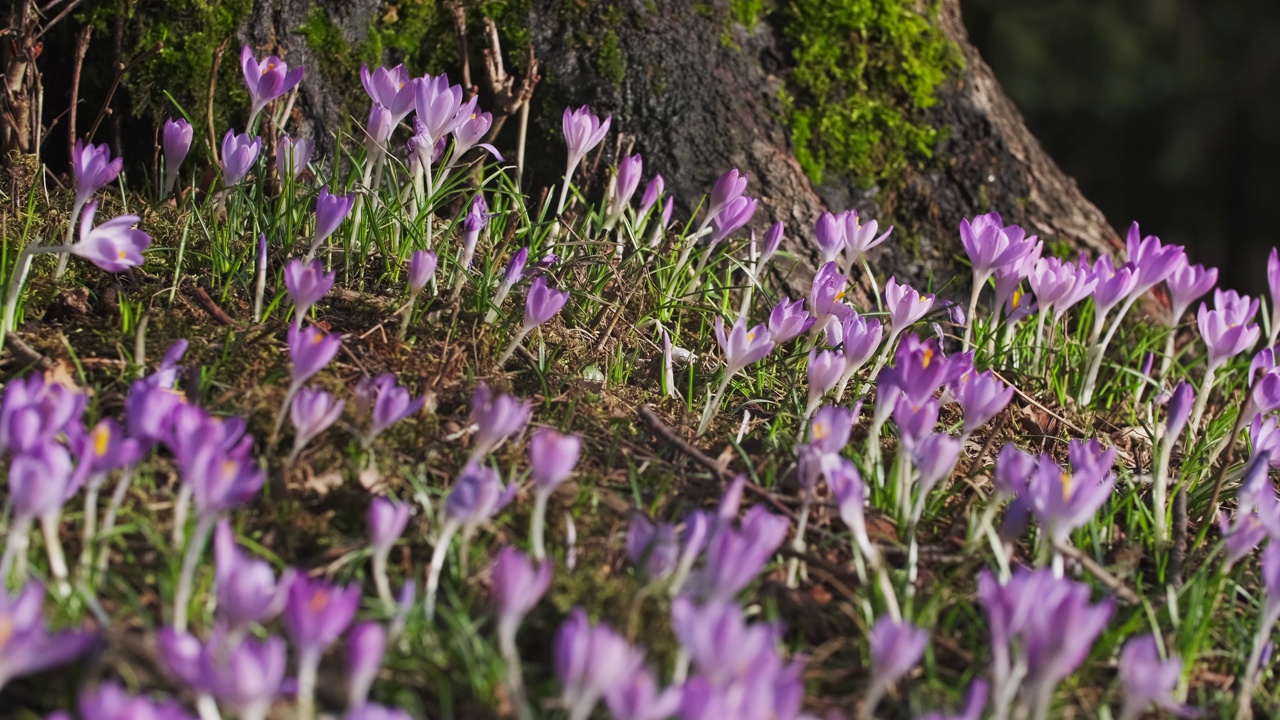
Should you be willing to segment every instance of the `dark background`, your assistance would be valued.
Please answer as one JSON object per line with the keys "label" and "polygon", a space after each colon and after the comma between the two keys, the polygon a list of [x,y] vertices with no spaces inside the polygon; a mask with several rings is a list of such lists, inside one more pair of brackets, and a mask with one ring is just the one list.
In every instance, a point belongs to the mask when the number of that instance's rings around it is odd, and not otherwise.
{"label": "dark background", "polygon": [[1280,12],[1280,0],[965,0],[963,7],[971,37],[1044,146],[1121,233],[1135,219],[1144,231],[1189,247],[1194,262],[1219,266],[1223,284],[1256,293],[1265,291],[1265,255],[1280,238]]}

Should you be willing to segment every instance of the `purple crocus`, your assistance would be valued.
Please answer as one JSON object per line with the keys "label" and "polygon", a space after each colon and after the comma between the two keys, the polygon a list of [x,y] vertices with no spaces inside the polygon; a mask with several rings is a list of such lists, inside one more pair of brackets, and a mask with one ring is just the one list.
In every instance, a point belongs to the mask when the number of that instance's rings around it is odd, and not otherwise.
{"label": "purple crocus", "polygon": [[318,250],[319,246],[335,232],[354,207],[355,201],[355,195],[331,195],[326,186],[321,189],[316,201],[316,226],[309,252],[311,256]]}
{"label": "purple crocus", "polygon": [[391,68],[379,67],[370,72],[367,64],[363,64],[360,71],[361,81],[372,102],[382,105],[391,113],[393,127],[403,121],[405,117],[416,109],[417,86],[421,81],[415,78],[411,78],[408,69],[402,64]]}
{"label": "purple crocus", "polygon": [[[80,716],[83,720],[190,720],[190,716],[175,702],[158,703],[144,697],[130,696],[124,688],[113,682],[104,682],[95,689],[86,689],[81,692],[78,701]],[[57,718],[68,719],[65,715],[52,715],[49,720]]]}
{"label": "purple crocus", "polygon": [[526,309],[523,324],[525,332],[548,321],[560,311],[568,300],[569,294],[567,290],[557,290],[548,286],[545,277],[540,276],[534,280],[529,289],[526,302]]}
{"label": "purple crocus", "polygon": [[770,334],[775,344],[782,344],[802,335],[810,330],[816,321],[804,308],[804,300],[791,301],[789,297],[784,297],[773,309],[770,314],[767,325]]}
{"label": "purple crocus", "polygon": [[909,285],[899,285],[895,277],[891,277],[886,283],[884,291],[886,308],[889,315],[889,335],[890,341],[908,327],[923,318],[933,306],[935,296],[931,294],[922,295]]}
{"label": "purple crocus", "polygon": [[[77,140],[72,151],[72,168],[75,181],[75,209],[79,209],[101,188],[115,181],[122,167],[122,158],[112,159],[108,144],[95,145]],[[74,223],[75,212],[71,218]]]}
{"label": "purple crocus", "polygon": [[710,194],[704,225],[710,223],[728,204],[742,196],[748,183],[748,177],[734,168],[721,175],[714,184]]}
{"label": "purple crocus", "polygon": [[1232,357],[1252,347],[1260,336],[1260,329],[1252,320],[1258,308],[1258,301],[1236,295],[1234,291],[1217,291],[1215,295],[1215,310],[1210,310],[1203,302],[1197,315],[1197,323],[1208,352],[1206,363],[1208,368],[1216,369]]}
{"label": "purple crocus", "polygon": [[163,196],[166,197],[171,194],[179,177],[178,172],[182,163],[189,151],[193,138],[193,128],[186,120],[180,118],[176,120],[170,118],[165,121],[162,133],[162,141],[164,160],[164,177]]}
{"label": "purple crocus", "polygon": [[277,165],[277,171],[283,176],[295,181],[302,171],[306,169],[315,148],[314,142],[303,138],[294,139],[287,135],[283,135],[279,138],[276,151]]}
{"label": "purple crocus", "polygon": [[655,175],[646,186],[641,198],[641,203],[637,211],[638,216],[642,217],[654,206],[664,190],[664,178],[660,175]]}
{"label": "purple crocus", "polygon": [[460,85],[451,85],[447,75],[443,73],[437,76],[425,76],[418,81],[415,102],[417,114],[415,126],[425,133],[430,144],[444,142],[447,135],[453,132],[474,110],[476,97],[464,102],[464,92]]}
{"label": "purple crocus", "polygon": [[1280,253],[1274,246],[1268,255],[1267,270],[1267,280],[1272,309],[1270,326],[1271,330],[1267,344],[1269,348],[1276,345],[1277,336],[1280,335]]}
{"label": "purple crocus", "polygon": [[343,720],[413,720],[412,716],[406,711],[400,709],[387,707],[371,703],[366,703],[358,707],[349,709]]}
{"label": "purple crocus", "polygon": [[259,492],[265,480],[265,473],[248,454],[248,444],[242,445],[236,450],[228,451],[214,444],[204,444],[194,450],[187,460],[180,462],[183,479],[191,488],[196,507],[201,516],[207,518],[212,517],[244,504]]}
{"label": "purple crocus", "polygon": [[916,627],[909,622],[882,615],[875,623],[868,639],[872,663],[872,694],[876,685],[887,687],[894,684],[918,664],[928,643],[929,633],[925,630]]}
{"label": "purple crocus", "polygon": [[330,291],[336,278],[336,271],[325,272],[323,263],[317,260],[306,262],[295,258],[288,263],[284,270],[284,276],[286,288],[295,306],[295,325],[300,325],[310,308]]}
{"label": "purple crocus", "polygon": [[393,375],[385,373],[375,378],[364,378],[358,384],[355,392],[361,413],[370,415],[370,424],[362,439],[366,447],[371,446],[375,438],[391,426],[416,413],[421,409],[425,401],[425,397],[413,398],[407,389],[397,384]]}
{"label": "purple crocus", "polygon": [[313,439],[334,424],[341,416],[345,403],[324,390],[313,388],[301,388],[290,403],[290,416],[295,432],[293,448],[288,464],[291,464],[304,447]]}
{"label": "purple crocus", "polygon": [[520,432],[529,421],[532,405],[531,401],[519,399],[511,395],[492,392],[485,383],[481,383],[473,393],[470,418],[476,429],[472,439],[472,449],[468,462],[477,462],[496,450],[504,441]]}
{"label": "purple crocus", "polygon": [[514,650],[516,633],[525,616],[534,608],[548,589],[553,571],[552,564],[544,562],[536,565],[526,556],[511,546],[504,546],[497,554],[492,570],[493,595],[498,617],[498,632],[500,643],[505,650]]}
{"label": "purple crocus", "polygon": [[988,370],[981,373],[974,371],[965,373],[949,385],[950,392],[960,404],[964,412],[963,436],[968,436],[997,415],[1009,404],[1015,389],[996,378],[993,372]]}
{"label": "purple crocus", "polygon": [[811,326],[818,332],[825,331],[833,321],[840,321],[853,312],[853,308],[844,302],[848,280],[840,271],[836,263],[830,262],[822,265],[815,274],[809,294],[809,305],[814,315],[815,321]]}
{"label": "purple crocus", "polygon": [[229,128],[223,139],[221,147],[222,157],[223,185],[229,188],[242,182],[256,162],[261,149],[262,141],[260,137],[251,137],[247,134],[238,134]]}
{"label": "purple crocus", "polygon": [[288,64],[275,55],[270,55],[259,62],[255,59],[249,46],[245,45],[242,49],[240,60],[242,72],[251,100],[249,119],[247,124],[251,127],[260,111],[270,102],[291,90],[301,81],[305,69],[300,66],[290,70]]}
{"label": "purple crocus", "polygon": [[1124,705],[1118,717],[1122,720],[1137,720],[1151,704],[1177,716],[1189,717],[1197,714],[1194,709],[1178,702],[1175,697],[1176,688],[1181,677],[1183,664],[1177,656],[1164,659],[1160,657],[1159,642],[1153,633],[1129,639],[1125,644],[1119,656],[1119,676],[1125,692]]}
{"label": "purple crocus", "polygon": [[856,209],[852,209],[842,215],[846,248],[850,256],[849,260],[850,264],[857,259],[865,257],[867,252],[885,242],[893,231],[892,225],[883,233],[878,234],[879,226],[877,220],[873,219],[863,223]]}
{"label": "purple crocus", "polygon": [[530,439],[528,449],[531,475],[540,490],[552,491],[562,483],[573,471],[581,452],[582,440],[579,436],[560,433],[548,428],[543,428],[534,433]]}
{"label": "purple crocus", "polygon": [[997,457],[994,474],[992,479],[994,495],[997,499],[1005,499],[1017,495],[1026,495],[1029,479],[1039,466],[1037,459],[1031,455],[1019,449],[1014,443],[1010,442],[1004,446]]}
{"label": "purple crocus", "polygon": [[237,547],[233,531],[225,519],[218,523],[214,538],[217,614],[232,641],[243,635],[251,625],[268,623],[283,611],[294,576],[293,569],[286,569],[277,580],[270,564],[266,561],[250,559]]}
{"label": "purple crocus", "polygon": [[1104,451],[1095,439],[1085,442],[1074,440],[1068,445],[1072,469],[1066,472],[1049,454],[1042,457],[1037,470],[1027,482],[1031,508],[1054,543],[1065,543],[1074,529],[1088,522],[1111,495],[1116,479],[1111,470],[1115,457],[1115,448]]}
{"label": "purple crocus", "polygon": [[456,163],[467,151],[474,147],[480,147],[488,152],[500,161],[504,158],[492,144],[480,142],[489,132],[493,122],[493,118],[490,112],[472,112],[463,120],[453,132],[454,146],[450,163]]}
{"label": "purple crocus", "polygon": [[766,326],[762,324],[749,329],[742,318],[736,319],[728,335],[725,333],[723,319],[717,315],[714,322],[714,327],[717,341],[725,358],[726,368],[725,373],[727,377],[731,377],[743,369],[768,355],[773,349],[775,344]]}
{"label": "purple crocus", "polygon": [[554,643],[554,668],[562,688],[561,701],[568,710],[570,720],[586,720],[602,698],[622,686],[643,667],[643,654],[630,646],[625,639],[603,623],[592,625],[582,608],[575,608],[557,632]]}
{"label": "purple crocus", "polygon": [[643,169],[643,158],[638,154],[634,154],[621,159],[609,189],[608,205],[608,217],[606,221],[606,227],[611,227],[621,215],[628,205],[638,186]]}
{"label": "purple crocus", "polygon": [[410,295],[420,294],[434,275],[437,268],[437,257],[434,252],[427,250],[417,250],[411,256],[408,268],[408,284]]}
{"label": "purple crocus", "polygon": [[372,106],[365,128],[366,138],[366,146],[371,154],[379,152],[386,144],[395,128],[395,120],[391,110],[376,101]]}
{"label": "purple crocus", "polygon": [[843,253],[845,246],[844,224],[837,219],[835,215],[830,212],[823,212],[815,223],[815,240],[821,255],[822,263],[836,262]]}
{"label": "purple crocus", "polygon": [[33,520],[58,514],[69,496],[75,489],[71,484],[74,477],[70,454],[63,446],[50,440],[33,442],[12,458],[8,474],[9,500],[14,521],[5,550],[6,562],[3,569],[7,572],[9,568],[7,561],[12,560],[11,553],[19,543],[12,541],[16,528],[28,527]]}
{"label": "purple crocus", "polygon": [[680,706],[682,689],[676,685],[661,691],[652,672],[647,667],[643,667],[627,680],[606,694],[606,703],[614,720],[665,720],[675,714]]}
{"label": "purple crocus", "polygon": [[355,625],[347,635],[345,651],[345,663],[347,686],[347,708],[357,708],[366,704],[370,689],[382,665],[387,643],[387,633],[378,622],[362,622]]}
{"label": "purple crocus", "polygon": [[687,597],[680,596],[671,603],[672,626],[681,645],[691,658],[701,675],[714,684],[721,685],[750,673],[762,661],[767,663],[776,657],[776,646],[781,634],[781,625],[769,623],[748,623],[742,609],[734,602],[710,602],[699,606]]}
{"label": "purple crocus", "polygon": [[1131,292],[1131,297],[1138,297],[1170,276],[1185,259],[1185,253],[1182,247],[1174,245],[1163,245],[1157,236],[1141,236],[1138,223],[1134,222],[1130,227],[1126,240],[1128,259],[1134,268],[1135,284]]}
{"label": "purple crocus", "polygon": [[995,270],[1016,261],[1029,251],[1032,243],[1026,239],[1024,230],[1017,225],[1003,226],[999,213],[991,212],[971,219],[962,219],[959,230],[964,249],[972,265],[975,286],[982,287]]}
{"label": "purple crocus", "polygon": [[1098,318],[1095,322],[1100,324],[1105,314],[1127,297],[1132,295],[1137,282],[1136,268],[1130,263],[1116,267],[1110,257],[1104,255],[1097,259],[1092,268],[1092,273],[1096,283],[1092,294]]}
{"label": "purple crocus", "polygon": [[375,583],[380,599],[386,609],[391,610],[395,608],[395,603],[391,593],[387,570],[387,564],[392,548],[405,531],[410,515],[410,508],[408,504],[394,502],[386,498],[380,497],[373,500],[368,511],[367,522]]}
{"label": "purple crocus", "polygon": [[585,155],[598,145],[607,134],[612,118],[608,116],[602,121],[585,105],[576,109],[565,107],[562,119],[562,128],[568,151],[567,162],[568,171],[565,175],[570,175]]}
{"label": "purple crocus", "polygon": [[706,566],[696,579],[694,595],[708,602],[733,599],[735,595],[753,581],[780,546],[788,531],[790,523],[786,519],[770,513],[762,506],[757,505],[748,510],[738,529],[721,527],[711,539],[706,550]]}
{"label": "purple crocus", "polygon": [[295,325],[288,330],[288,348],[293,367],[292,378],[292,385],[297,388],[330,363],[337,354],[341,345],[341,335],[334,333],[326,333],[316,327],[301,328]]}
{"label": "purple crocus", "polygon": [[1071,262],[1050,257],[1039,259],[1029,277],[1029,282],[1041,312],[1046,313],[1052,312],[1055,322],[1071,307],[1091,294],[1097,282],[1096,278],[1087,269]]}
{"label": "purple crocus", "polygon": [[498,285],[490,302],[490,308],[485,317],[485,323],[493,322],[497,317],[497,312],[502,306],[511,289],[524,277],[528,259],[529,251],[528,247],[523,247],[512,255],[508,262],[502,278]]}
{"label": "purple crocus", "polygon": [[226,706],[234,710],[237,717],[247,720],[264,720],[272,706],[284,691],[287,654],[285,642],[280,637],[271,637],[264,640],[248,638],[226,648],[211,643],[203,648],[200,655],[200,682],[195,685],[206,690]]}
{"label": "purple crocus", "polygon": [[712,232],[708,248],[713,248],[726,238],[746,225],[754,215],[758,204],[756,199],[743,196],[734,199],[724,206],[719,213],[712,218],[711,223]]}
{"label": "purple crocus", "polygon": [[1183,253],[1173,270],[1165,280],[1169,292],[1171,308],[1168,323],[1169,327],[1176,327],[1192,303],[1215,287],[1218,277],[1218,268],[1205,268],[1201,265],[1192,265]]}
{"label": "purple crocus", "polygon": [[96,641],[96,637],[88,632],[72,630],[49,633],[42,613],[42,605],[45,592],[43,586],[35,582],[29,582],[13,597],[0,586],[0,629],[3,629],[3,650],[0,654],[0,689],[4,688],[10,681],[68,663],[87,652]]}
{"label": "purple crocus", "polygon": [[83,414],[87,399],[84,394],[56,382],[47,382],[43,374],[36,373],[24,378],[14,378],[7,383],[0,406],[0,451],[8,451],[16,454],[26,452],[40,444],[54,440],[58,434],[66,431],[71,432]]}
{"label": "purple crocus", "polygon": [[284,625],[293,646],[298,654],[298,698],[300,714],[306,718],[314,706],[316,673],[322,655],[349,627],[360,604],[360,588],[355,585],[344,587],[332,585],[321,580],[314,580],[301,573],[294,580],[289,589],[284,615]]}
{"label": "purple crocus", "polygon": [[960,454],[961,442],[945,433],[929,433],[910,446],[912,464],[919,474],[919,498],[916,509],[916,516],[922,513],[924,508],[923,501],[926,495],[940,482],[950,476]]}
{"label": "purple crocus", "polygon": [[811,416],[821,403],[825,394],[835,388],[845,370],[846,364],[843,354],[839,351],[825,351],[819,352],[816,348],[810,351],[807,365],[808,387],[808,399],[805,411],[805,417]]}
{"label": "purple crocus", "polygon": [[867,501],[867,487],[856,467],[851,461],[842,458],[826,473],[827,483],[836,500],[841,519],[851,531],[858,551],[874,566],[878,563],[878,551],[869,537],[865,520],[865,509]]}
{"label": "purple crocus", "polygon": [[151,243],[151,237],[146,233],[133,227],[141,220],[138,216],[124,215],[111,219],[95,227],[93,223],[99,205],[95,200],[86,206],[81,217],[79,241],[67,248],[67,252],[85,258],[107,272],[119,273],[144,264],[142,253]]}
{"label": "purple crocus", "polygon": [[513,484],[505,486],[495,469],[473,463],[469,463],[464,468],[458,480],[451,490],[445,504],[446,515],[448,519],[459,523],[464,527],[473,529],[490,519],[513,499],[518,488]]}
{"label": "purple crocus", "polygon": [[627,553],[631,563],[641,570],[648,582],[660,582],[671,576],[676,569],[680,553],[680,543],[675,527],[669,523],[663,522],[654,523],[642,514],[634,512],[629,525],[626,540]]}

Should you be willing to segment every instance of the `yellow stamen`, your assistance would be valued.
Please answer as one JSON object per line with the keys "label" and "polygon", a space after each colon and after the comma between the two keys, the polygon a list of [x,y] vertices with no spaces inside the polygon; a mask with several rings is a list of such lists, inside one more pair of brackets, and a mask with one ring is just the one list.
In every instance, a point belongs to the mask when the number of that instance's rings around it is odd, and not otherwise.
{"label": "yellow stamen", "polygon": [[103,457],[108,449],[110,440],[110,430],[108,425],[100,425],[94,429],[94,452],[97,457]]}
{"label": "yellow stamen", "polygon": [[1022,291],[1019,287],[1014,292],[1012,298],[1011,305],[1012,309],[1016,310],[1019,306],[1024,293]]}
{"label": "yellow stamen", "polygon": [[124,259],[128,256],[127,255],[125,250],[120,250],[119,249],[118,254],[119,259]]}
{"label": "yellow stamen", "polygon": [[749,332],[747,336],[748,341],[753,341],[755,338],[755,333],[753,332]]}
{"label": "yellow stamen", "polygon": [[923,368],[927,369],[934,355],[934,351],[930,348],[926,348],[926,349],[923,355],[922,364]]}
{"label": "yellow stamen", "polygon": [[324,590],[318,590],[312,597],[309,602],[309,610],[313,613],[318,613],[325,609],[329,601],[329,593]]}
{"label": "yellow stamen", "polygon": [[827,438],[830,432],[825,423],[817,422],[812,426],[812,438],[815,440],[823,440]]}
{"label": "yellow stamen", "polygon": [[270,63],[262,69],[262,76],[273,70],[275,66],[275,63]]}
{"label": "yellow stamen", "polygon": [[0,650],[3,650],[14,634],[14,627],[13,620],[7,616],[0,616]]}
{"label": "yellow stamen", "polygon": [[1072,494],[1073,488],[1073,476],[1069,473],[1064,471],[1060,473],[1060,478],[1063,488],[1063,500],[1069,500]]}

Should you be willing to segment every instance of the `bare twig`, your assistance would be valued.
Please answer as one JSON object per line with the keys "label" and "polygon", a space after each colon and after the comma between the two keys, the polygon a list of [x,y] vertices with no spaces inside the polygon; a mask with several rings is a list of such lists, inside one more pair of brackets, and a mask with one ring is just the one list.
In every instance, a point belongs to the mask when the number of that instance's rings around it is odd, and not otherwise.
{"label": "bare twig", "polygon": [[1108,571],[1079,549],[1065,543],[1055,543],[1054,548],[1064,555],[1078,562],[1085,570],[1096,578],[1108,588],[1121,600],[1130,604],[1136,604],[1140,601],[1136,593],[1127,586],[1124,582]]}
{"label": "bare twig", "polygon": [[92,26],[85,26],[77,36],[73,67],[70,102],[68,113],[68,157],[74,157],[74,147],[77,140],[77,124],[76,120],[79,97],[78,96],[83,65],[89,44],[92,30]]}
{"label": "bare twig", "polygon": [[458,41],[460,55],[462,64],[463,88],[468,98],[476,93],[476,89],[472,84],[468,48],[466,36],[466,9],[459,0],[445,0],[444,7],[452,17],[455,31]]}
{"label": "bare twig", "polygon": [[108,113],[115,93],[126,74],[141,63],[163,50],[163,43],[158,42],[150,48],[141,52],[126,64],[120,64],[104,101],[86,137],[92,141],[101,122]]}
{"label": "bare twig", "polygon": [[231,38],[229,35],[215,50],[212,62],[206,101],[206,121],[210,152],[215,165],[219,164],[217,139],[215,134],[214,111],[214,100],[217,78],[221,62]]}
{"label": "bare twig", "polygon": [[55,25],[62,20],[80,4],[82,0],[74,0],[56,16],[43,25],[40,31],[34,35],[33,40],[37,40],[42,37],[45,33]]}
{"label": "bare twig", "polygon": [[239,324],[224,311],[213,299],[208,293],[203,286],[197,284],[195,288],[195,296],[200,305],[215,319],[222,324],[231,327],[239,328]]}
{"label": "bare twig", "polygon": [[33,365],[43,370],[48,370],[54,367],[53,361],[30,346],[13,332],[8,332],[5,337],[5,345],[16,357],[28,364]]}

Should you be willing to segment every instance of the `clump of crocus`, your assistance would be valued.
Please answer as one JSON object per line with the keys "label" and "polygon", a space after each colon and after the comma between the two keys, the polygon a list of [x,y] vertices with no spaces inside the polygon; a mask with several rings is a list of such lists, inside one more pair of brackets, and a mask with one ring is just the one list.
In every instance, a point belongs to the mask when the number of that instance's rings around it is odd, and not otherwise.
{"label": "clump of crocus", "polygon": [[562,688],[561,700],[571,720],[586,720],[603,697],[623,684],[643,667],[643,654],[630,646],[628,642],[604,623],[591,624],[582,608],[575,608],[557,632],[554,643],[555,671]]}
{"label": "clump of crocus", "polygon": [[331,362],[341,347],[341,336],[337,334],[328,334],[315,327],[302,328],[297,324],[290,326],[288,333],[288,348],[292,364],[292,376],[285,398],[275,422],[272,437],[278,437],[293,398],[309,379]]}
{"label": "clump of crocus", "polygon": [[261,61],[255,59],[249,46],[245,45],[242,49],[240,60],[243,77],[251,99],[251,106],[247,126],[252,127],[259,113],[268,103],[293,89],[302,79],[305,69],[300,66],[290,70],[288,64],[275,55],[268,56]]}
{"label": "clump of crocus", "polygon": [[446,500],[445,516],[427,573],[425,611],[428,620],[433,620],[440,578],[449,545],[460,529],[463,533],[464,539],[468,542],[480,524],[486,522],[510,502],[518,488],[514,483],[505,486],[496,470],[473,462],[466,465]]}
{"label": "clump of crocus", "polygon": [[1061,556],[1053,546],[1068,542],[1072,531],[1091,520],[1099,508],[1110,498],[1116,479],[1111,470],[1116,454],[1115,448],[1103,450],[1096,440],[1083,441],[1073,440],[1069,445],[1070,470],[1064,470],[1052,456],[1045,454],[1041,459],[1037,470],[1028,480],[1028,496],[1030,507],[1044,530],[1045,542],[1041,552],[1051,552],[1056,570],[1061,573]]}
{"label": "clump of crocus", "polygon": [[188,153],[193,139],[193,128],[186,120],[180,118],[176,120],[169,118],[164,124],[162,134],[162,141],[164,160],[164,166],[161,198],[171,195],[178,179],[180,166]]}
{"label": "clump of crocus", "polygon": [[602,121],[585,105],[575,110],[566,106],[562,119],[562,128],[567,148],[566,171],[556,210],[557,217],[562,213],[566,204],[573,174],[582,159],[603,140],[609,129],[612,117],[608,116]]}
{"label": "clump of crocus", "polygon": [[490,307],[485,316],[484,323],[492,323],[496,318],[499,310],[513,286],[524,277],[529,251],[527,247],[517,251],[509,260],[502,279],[499,283],[490,302]]}
{"label": "clump of crocus", "polygon": [[999,213],[993,212],[970,219],[962,219],[960,227],[960,234],[963,246],[970,260],[974,278],[967,316],[969,321],[966,325],[963,341],[964,349],[968,350],[974,325],[978,299],[987,282],[997,270],[1018,262],[1035,247],[1035,237],[1026,237],[1024,229],[1015,225],[1003,226]]}
{"label": "clump of crocus", "polygon": [[490,453],[494,451],[506,440],[520,432],[529,421],[532,405],[531,401],[519,399],[510,395],[492,392],[485,383],[481,383],[473,393],[470,418],[475,427],[475,432],[472,439],[472,448],[468,462],[473,463],[480,462]]}
{"label": "clump of crocus", "polygon": [[380,599],[388,611],[394,609],[395,604],[390,588],[387,572],[387,562],[392,548],[405,531],[410,515],[410,505],[403,503],[397,503],[382,496],[374,499],[369,508],[367,520],[374,579]]}
{"label": "clump of crocus", "polygon": [[329,194],[327,186],[321,189],[316,201],[316,215],[315,232],[306,256],[307,261],[313,258],[321,246],[338,228],[351,211],[355,203],[355,195],[342,196]]}
{"label": "clump of crocus", "polygon": [[360,588],[356,586],[340,587],[299,574],[290,587],[284,614],[284,623],[291,642],[298,655],[297,697],[299,717],[309,720],[315,716],[314,700],[317,670],[325,650],[335,642],[350,625],[360,604]]}
{"label": "clump of crocus", "polygon": [[557,290],[548,286],[545,277],[538,277],[532,283],[527,294],[525,315],[520,329],[516,332],[507,348],[497,361],[497,366],[501,368],[531,331],[554,317],[565,305],[569,297],[569,292]]}
{"label": "clump of crocus", "polygon": [[94,635],[86,631],[68,630],[52,633],[48,630],[42,612],[44,589],[39,583],[30,582],[15,596],[10,595],[0,583],[0,629],[6,630],[3,636],[3,651],[0,655],[0,689],[4,688],[10,681],[68,663],[85,653],[97,639]]}
{"label": "clump of crocus", "polygon": [[359,414],[370,416],[369,428],[362,434],[362,441],[366,449],[371,448],[374,440],[389,427],[412,415],[421,409],[425,401],[425,397],[413,398],[407,389],[397,384],[394,376],[387,372],[375,378],[364,378],[357,384],[355,395]]}
{"label": "clump of crocus", "polygon": [[287,650],[284,640],[278,637],[264,639],[248,638],[231,644],[216,628],[212,637],[204,643],[192,635],[169,628],[162,628],[157,634],[157,644],[162,658],[170,673],[197,692],[197,704],[203,717],[217,716],[215,700],[244,720],[265,720],[271,707],[281,694],[285,681]]}
{"label": "clump of crocus", "polygon": [[437,266],[437,257],[435,253],[428,250],[419,250],[414,252],[410,259],[408,270],[407,283],[409,298],[407,304],[402,310],[402,318],[398,333],[398,338],[402,339],[406,336],[414,311],[417,299],[434,276]]}
{"label": "clump of crocus", "polygon": [[763,324],[748,329],[744,320],[738,317],[727,336],[725,332],[723,319],[717,315],[714,326],[717,340],[725,359],[725,368],[719,385],[706,403],[696,435],[700,436],[706,431],[719,408],[731,380],[737,373],[768,355],[776,347],[771,335]]}
{"label": "clump of crocus", "polygon": [[1153,633],[1129,639],[1125,644],[1119,656],[1119,676],[1124,689],[1124,704],[1118,716],[1119,720],[1138,720],[1150,705],[1154,705],[1174,715],[1188,717],[1197,715],[1193,709],[1178,702],[1174,695],[1182,673],[1183,663],[1177,656],[1166,659],[1161,659],[1158,639]]}
{"label": "clump of crocus", "polygon": [[221,147],[222,155],[223,186],[228,189],[242,182],[256,162],[261,149],[262,141],[260,137],[251,137],[247,134],[236,134],[233,129],[228,129],[223,139]]}
{"label": "clump of crocus", "polygon": [[326,272],[322,263],[318,260],[304,261],[295,258],[288,263],[284,270],[285,285],[295,307],[294,326],[301,326],[310,308],[330,291],[335,281],[336,271]]}
{"label": "clump of crocus", "polygon": [[282,177],[292,181],[296,180],[298,176],[307,167],[316,146],[313,141],[303,138],[294,139],[287,135],[282,135],[278,140],[276,152],[277,164],[277,171]]}
{"label": "clump of crocus", "polygon": [[507,666],[507,679],[508,689],[515,702],[518,717],[522,720],[529,720],[533,717],[525,694],[518,650],[515,642],[519,625],[546,592],[552,576],[552,567],[550,563],[540,561],[537,567],[524,555],[509,545],[500,549],[492,569],[493,594],[498,617],[498,634],[500,651]]}
{"label": "clump of crocus", "polygon": [[534,433],[529,442],[530,471],[536,486],[535,507],[531,525],[531,539],[534,559],[539,562],[545,561],[544,529],[546,509],[550,495],[569,477],[578,461],[581,452],[582,440],[579,436],[562,434],[545,427]]}
{"label": "clump of crocus", "polygon": [[869,637],[872,665],[871,681],[859,713],[859,719],[868,720],[873,717],[875,709],[888,690],[918,664],[928,643],[928,632],[905,621],[882,615],[876,622]]}

